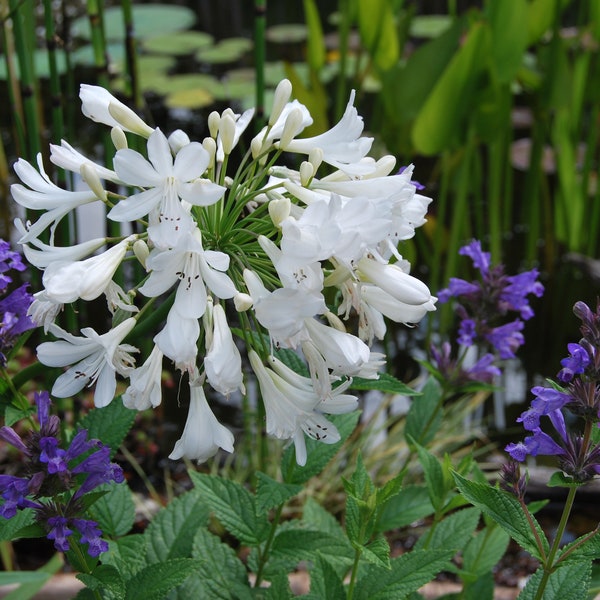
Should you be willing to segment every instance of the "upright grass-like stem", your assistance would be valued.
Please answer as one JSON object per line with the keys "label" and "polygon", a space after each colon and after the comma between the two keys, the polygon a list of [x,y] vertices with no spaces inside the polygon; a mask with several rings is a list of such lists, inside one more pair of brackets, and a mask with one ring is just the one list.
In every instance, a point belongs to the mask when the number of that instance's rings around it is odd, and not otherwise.
{"label": "upright grass-like stem", "polygon": [[255,0],[254,8],[255,12],[254,17],[254,46],[255,70],[256,92],[256,102],[255,127],[258,133],[264,124],[264,103],[265,87],[264,72],[266,57],[266,39],[265,35],[266,27],[266,20],[267,0]]}
{"label": "upright grass-like stem", "polygon": [[338,28],[339,46],[339,52],[340,54],[338,79],[336,89],[335,112],[335,118],[340,119],[344,111],[347,96],[346,89],[348,47],[350,30],[350,13],[348,4],[348,0],[338,0],[338,13],[340,17]]}
{"label": "upright grass-like stem", "polygon": [[142,100],[138,69],[138,59],[134,26],[133,12],[133,8],[131,0],[122,0],[121,4],[123,17],[123,21],[125,26],[125,40],[126,64],[128,76],[128,89],[129,95],[135,107],[139,109],[142,104]]}

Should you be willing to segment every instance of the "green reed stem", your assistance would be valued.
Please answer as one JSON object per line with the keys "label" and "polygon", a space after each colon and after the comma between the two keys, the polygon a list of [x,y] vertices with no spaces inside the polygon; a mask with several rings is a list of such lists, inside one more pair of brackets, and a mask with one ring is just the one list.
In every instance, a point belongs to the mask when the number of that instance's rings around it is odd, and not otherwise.
{"label": "green reed stem", "polygon": [[139,77],[137,48],[134,28],[133,11],[133,6],[131,0],[122,0],[121,4],[124,24],[125,28],[125,40],[126,62],[128,78],[128,93],[135,107],[139,109],[142,105],[142,98]]}
{"label": "green reed stem", "polygon": [[96,0],[87,0],[87,12],[90,25],[92,46],[98,84],[109,89],[108,65],[106,53],[106,48],[100,3]]}
{"label": "green reed stem", "polygon": [[24,115],[25,131],[27,142],[27,150],[26,154],[31,162],[35,163],[35,159],[41,147],[40,137],[41,133],[41,126],[37,106],[36,82],[33,64],[34,46],[30,40],[35,31],[32,18],[33,2],[29,1],[21,3],[17,0],[9,0],[9,4],[12,15],[15,48],[17,55],[20,72],[20,92]]}
{"label": "green reed stem", "polygon": [[261,130],[264,125],[265,119],[264,108],[265,86],[265,78],[264,74],[266,57],[266,38],[265,34],[266,28],[266,18],[267,0],[255,0],[254,29],[254,45],[256,92],[256,100],[255,127],[257,132]]}
{"label": "green reed stem", "polygon": [[348,0],[338,0],[338,13],[340,17],[338,28],[339,48],[339,71],[336,91],[335,108],[334,117],[336,121],[340,119],[345,109],[347,101],[346,84],[348,63],[347,59],[348,51],[350,28],[350,13]]}
{"label": "green reed stem", "polygon": [[59,143],[64,136],[64,124],[62,107],[63,101],[57,62],[57,44],[54,23],[54,14],[51,0],[43,0],[44,8],[44,19],[46,39],[46,45],[48,52],[48,56],[50,79],[50,99],[52,119],[52,140]]}

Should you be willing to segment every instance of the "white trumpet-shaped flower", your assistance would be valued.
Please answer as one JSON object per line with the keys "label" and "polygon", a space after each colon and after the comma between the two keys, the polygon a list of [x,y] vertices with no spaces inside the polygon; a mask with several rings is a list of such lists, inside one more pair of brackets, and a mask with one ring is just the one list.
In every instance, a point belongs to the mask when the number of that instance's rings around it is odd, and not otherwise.
{"label": "white trumpet-shaped flower", "polygon": [[224,309],[218,304],[212,308],[212,318],[213,328],[210,336],[210,341],[204,361],[204,365],[208,381],[214,389],[226,396],[239,389],[241,393],[245,393],[243,378],[241,357],[238,349],[234,342],[231,330],[228,325]]}
{"label": "white trumpet-shaped flower", "polygon": [[337,428],[319,412],[323,406],[323,402],[315,393],[308,390],[303,383],[298,387],[271,369],[266,368],[255,351],[250,350],[248,354],[252,368],[257,377],[266,414],[266,429],[268,434],[280,439],[292,439],[295,445],[296,453],[296,460],[299,465],[306,465],[307,455],[304,434],[316,440],[329,444],[336,443],[340,438]]}
{"label": "white trumpet-shaped flower", "polygon": [[200,333],[200,328],[198,318],[194,317],[187,317],[180,314],[175,306],[172,306],[168,313],[166,323],[162,330],[154,337],[153,341],[158,346],[165,356],[173,361],[178,369],[192,373],[196,368],[196,359],[198,351],[197,344]]}
{"label": "white trumpet-shaped flower", "polygon": [[96,256],[80,261],[55,261],[48,264],[42,279],[46,293],[47,298],[57,303],[70,303],[80,298],[84,300],[93,300],[102,294],[108,286],[117,269],[124,259],[130,243],[137,236],[133,235],[126,238],[108,250]]}
{"label": "white trumpet-shaped flower", "polygon": [[127,375],[134,366],[134,360],[130,353],[137,352],[137,348],[122,342],[135,326],[135,318],[129,318],[100,336],[94,329],[87,327],[81,330],[83,337],[72,335],[57,326],[51,326],[50,331],[62,340],[41,343],[37,349],[38,358],[42,364],[53,367],[61,367],[73,365],[55,381],[51,393],[58,397],[71,397],[88,385],[96,384],[94,402],[97,407],[104,407],[112,401],[116,388],[116,373]]}
{"label": "white trumpet-shaped flower", "polygon": [[57,166],[76,173],[80,173],[82,165],[89,165],[93,167],[100,179],[107,180],[115,183],[122,184],[115,171],[111,170],[92,161],[64,140],[62,140],[60,145],[50,144],[50,161]]}
{"label": "white trumpet-shaped flower", "polygon": [[156,344],[151,353],[144,363],[130,372],[129,375],[130,384],[122,396],[123,403],[127,408],[134,409],[141,411],[150,408],[156,408],[161,402],[161,388],[162,366],[163,354]]}
{"label": "white trumpet-shaped flower", "polygon": [[50,226],[50,243],[53,243],[54,231],[58,223],[68,214],[79,206],[100,200],[91,189],[80,191],[67,191],[55,185],[45,172],[42,161],[41,154],[37,154],[39,172],[29,163],[21,157],[14,165],[14,170],[24,185],[18,183],[11,186],[11,193],[15,201],[26,209],[47,211],[41,215],[36,222],[28,227],[27,233],[22,236],[19,242],[26,243],[36,238]]}
{"label": "white trumpet-shaped flower", "polygon": [[319,135],[310,138],[294,139],[283,147],[283,150],[307,155],[315,148],[320,148],[323,153],[323,161],[337,168],[351,176],[361,176],[373,171],[375,167],[371,164],[365,165],[360,162],[370,150],[373,142],[373,138],[360,137],[363,131],[364,124],[356,109],[353,105],[356,93],[353,89],[345,111],[340,121],[331,129]]}
{"label": "white trumpet-shaped flower", "polygon": [[169,457],[174,460],[184,457],[201,463],[214,456],[220,448],[230,453],[234,451],[234,436],[228,429],[219,422],[210,408],[206,399],[203,387],[190,381],[190,405],[186,422],[181,438],[177,441]]}

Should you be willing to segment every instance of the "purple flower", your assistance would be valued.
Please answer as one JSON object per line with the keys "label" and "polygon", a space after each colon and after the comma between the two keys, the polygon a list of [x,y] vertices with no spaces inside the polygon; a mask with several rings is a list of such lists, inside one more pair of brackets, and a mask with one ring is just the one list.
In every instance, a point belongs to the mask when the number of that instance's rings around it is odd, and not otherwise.
{"label": "purple flower", "polygon": [[487,332],[485,336],[486,340],[499,352],[500,357],[505,359],[510,358],[514,358],[516,350],[524,343],[524,337],[521,332],[524,327],[523,321],[517,320],[494,328]]}
{"label": "purple flower", "polygon": [[0,238],[0,292],[7,286],[3,283],[9,284],[13,280],[8,276],[4,275],[7,271],[12,270],[22,271],[26,269],[26,267],[23,263],[19,253],[10,250],[10,244],[6,241]]}
{"label": "purple flower", "polygon": [[6,475],[0,475],[0,489],[5,502],[0,508],[0,515],[7,519],[9,519],[16,515],[17,509],[26,508],[39,508],[39,504],[29,500],[26,496],[30,494],[29,479]]}
{"label": "purple flower", "polygon": [[499,368],[493,364],[495,358],[493,354],[488,353],[483,356],[471,367],[466,371],[467,376],[470,380],[488,383],[492,383],[496,377],[500,377],[501,373]]}
{"label": "purple flower", "polygon": [[95,521],[84,519],[72,519],[73,526],[80,532],[80,542],[88,545],[88,554],[93,557],[97,557],[102,553],[107,551],[109,547],[107,542],[101,538],[102,533]]}
{"label": "purple flower", "polygon": [[462,319],[458,332],[458,343],[463,346],[471,346],[477,334],[476,329],[476,322],[472,319]]}
{"label": "purple flower", "polygon": [[585,348],[579,344],[575,343],[568,343],[568,348],[570,356],[561,360],[561,364],[564,368],[558,373],[557,377],[561,382],[566,383],[570,382],[575,375],[582,374],[591,361],[590,356]]}
{"label": "purple flower", "polygon": [[103,484],[112,482],[121,483],[124,479],[122,469],[116,464],[110,462],[110,447],[102,445],[98,450],[86,458],[78,465],[72,469],[72,473],[87,473],[87,477],[76,492],[74,497],[77,498]]}
{"label": "purple flower", "polygon": [[481,273],[484,277],[488,274],[490,267],[490,262],[491,254],[488,252],[483,252],[481,246],[481,242],[477,240],[472,240],[470,243],[464,246],[459,249],[459,254],[469,256],[472,260],[474,265]]}
{"label": "purple flower", "polygon": [[478,285],[459,278],[450,278],[448,288],[443,289],[438,292],[438,301],[441,303],[445,303],[452,297],[456,297],[474,295],[479,293],[481,289]]}
{"label": "purple flower", "polygon": [[59,441],[54,437],[41,437],[39,442],[41,451],[40,456],[40,461],[43,463],[47,463],[48,472],[49,474],[62,473],[66,472],[68,468],[65,458],[66,452],[58,447]]}
{"label": "purple flower", "polygon": [[63,516],[55,516],[47,518],[47,523],[50,528],[50,530],[47,535],[47,539],[54,540],[54,547],[59,551],[65,552],[69,550],[70,546],[68,538],[74,532],[68,528],[68,519]]}

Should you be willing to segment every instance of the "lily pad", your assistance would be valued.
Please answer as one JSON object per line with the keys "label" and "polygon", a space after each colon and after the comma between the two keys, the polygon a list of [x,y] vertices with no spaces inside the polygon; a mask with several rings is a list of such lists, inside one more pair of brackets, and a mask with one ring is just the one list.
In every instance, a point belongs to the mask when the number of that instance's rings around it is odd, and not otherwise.
{"label": "lily pad", "polygon": [[149,52],[159,54],[176,55],[194,54],[197,50],[211,46],[214,42],[213,36],[207,33],[198,31],[182,31],[175,34],[171,33],[150,38],[145,40],[143,44],[144,49]]}
{"label": "lily pad", "polygon": [[216,99],[210,93],[210,92],[203,88],[194,88],[196,89],[182,90],[170,93],[165,98],[165,103],[167,107],[181,109],[197,109],[206,107],[212,105]]}
{"label": "lily pad", "polygon": [[[125,48],[123,43],[114,43],[114,42],[107,45],[106,52],[109,62],[109,70],[114,70],[121,71],[125,61]],[[86,44],[71,53],[71,59],[73,63],[85,66],[95,66],[95,60],[93,48],[90,44]]]}
{"label": "lily pad", "polygon": [[306,41],[308,37],[308,30],[306,25],[301,23],[293,24],[282,24],[269,27],[266,32],[266,38],[269,42],[281,44],[300,43]]}
{"label": "lily pad", "polygon": [[[142,39],[153,36],[160,32],[161,35],[168,33],[187,29],[194,25],[196,18],[194,11],[186,7],[168,4],[133,5],[133,14],[134,30],[136,37]],[[120,7],[112,7],[104,10],[104,28],[107,40],[122,40],[125,36],[125,30],[122,11]],[[91,32],[88,15],[86,15],[75,20],[72,25],[71,36],[86,39],[91,39]]]}
{"label": "lily pad", "polygon": [[[33,55],[34,66],[34,70],[36,77],[43,78],[49,78],[50,74],[48,52],[46,48],[36,50]],[[63,74],[66,70],[66,60],[64,51],[60,50],[57,50],[56,55],[58,73]],[[6,63],[3,59],[0,63],[0,79],[7,79],[7,74]],[[17,77],[20,77],[20,69],[17,59],[14,63]]]}
{"label": "lily pad", "polygon": [[[146,55],[138,57],[138,71],[140,82],[140,88],[144,91],[151,91],[160,92],[160,90],[167,91],[169,88],[169,82],[171,78],[168,73],[175,66],[175,58],[167,56],[150,56]],[[116,90],[124,90],[124,80],[121,78],[114,81],[113,85]],[[122,64],[120,70],[122,73]]]}
{"label": "lily pad", "polygon": [[219,64],[236,62],[242,58],[253,46],[252,40],[245,38],[227,38],[210,47],[199,50],[196,55],[199,61],[211,64]]}
{"label": "lily pad", "polygon": [[437,15],[422,15],[414,17],[410,24],[410,35],[417,38],[423,38],[428,39],[437,37],[447,29],[450,27],[453,21],[451,16],[447,15]]}

